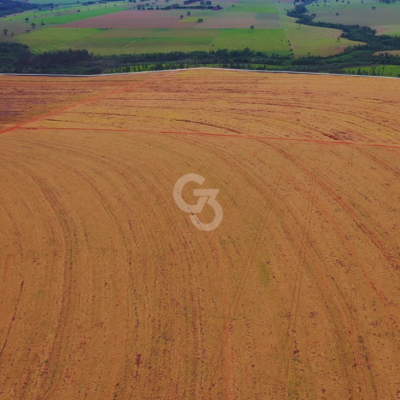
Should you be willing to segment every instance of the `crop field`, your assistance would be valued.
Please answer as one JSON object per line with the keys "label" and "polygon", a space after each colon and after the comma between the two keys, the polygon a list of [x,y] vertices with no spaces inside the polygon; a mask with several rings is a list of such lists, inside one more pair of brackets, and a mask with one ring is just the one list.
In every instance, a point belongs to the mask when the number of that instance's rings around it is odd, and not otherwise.
{"label": "crop field", "polygon": [[[188,20],[192,22],[179,19],[183,12],[182,10],[158,11],[153,10],[149,11],[140,11],[130,10],[110,15],[104,15],[96,18],[92,18],[80,21],[79,23],[72,23],[64,25],[64,27],[81,28],[112,28],[135,29],[141,28],[144,29],[185,29],[197,25],[196,21]],[[181,23],[185,21],[186,25]],[[205,11],[199,10],[203,13]]]}
{"label": "crop field", "polygon": [[252,26],[256,27],[257,30],[276,29],[282,28],[280,20],[277,14],[242,12],[243,13],[236,12],[235,14],[219,13],[221,14],[214,15],[203,23],[197,24],[196,29],[243,29],[247,30]]}
{"label": "crop field", "polygon": [[[0,306],[0,394],[6,399],[238,399],[395,399],[400,389],[400,115],[400,80],[193,70],[92,78],[0,77]],[[206,178],[202,186],[189,182],[181,193],[187,204],[198,203],[193,188],[220,189],[216,198],[223,210],[221,226],[210,232],[200,231],[174,202],[173,189],[178,179],[191,172]],[[213,221],[214,210],[208,203],[198,217],[204,223]]]}

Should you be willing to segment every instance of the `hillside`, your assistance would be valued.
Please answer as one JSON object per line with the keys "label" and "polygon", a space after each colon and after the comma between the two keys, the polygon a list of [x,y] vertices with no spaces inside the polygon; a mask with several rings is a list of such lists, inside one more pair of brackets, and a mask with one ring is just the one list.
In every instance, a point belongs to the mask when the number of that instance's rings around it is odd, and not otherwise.
{"label": "hillside", "polygon": [[[400,204],[400,80],[388,79],[191,70],[185,71],[84,78],[0,77],[0,269],[0,399],[188,399],[388,399],[397,397],[400,389]],[[195,228],[188,214],[180,210],[172,197],[175,183],[188,172],[205,177],[202,189],[220,189],[216,198],[223,210],[222,223],[208,233]],[[200,186],[190,182],[182,193],[189,205],[198,202],[192,191]],[[206,224],[214,218],[214,210],[207,204],[198,218]]]}

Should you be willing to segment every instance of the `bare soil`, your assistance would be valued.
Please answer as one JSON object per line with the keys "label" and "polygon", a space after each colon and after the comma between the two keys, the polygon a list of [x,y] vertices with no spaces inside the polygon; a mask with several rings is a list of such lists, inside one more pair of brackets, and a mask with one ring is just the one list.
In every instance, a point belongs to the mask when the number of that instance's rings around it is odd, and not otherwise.
{"label": "bare soil", "polygon": [[[76,78],[0,77],[1,124],[0,134],[0,398],[9,399],[327,399],[394,399],[400,394],[400,114],[400,81],[387,79],[250,73],[201,70],[111,77]],[[206,178],[202,188],[221,189],[217,197],[225,213],[221,225],[212,232],[200,232],[174,203],[172,192],[177,179],[190,172]],[[199,217],[204,223],[213,220],[213,209],[207,205]],[[185,201],[196,203],[191,190],[199,185],[191,184],[184,189]]]}

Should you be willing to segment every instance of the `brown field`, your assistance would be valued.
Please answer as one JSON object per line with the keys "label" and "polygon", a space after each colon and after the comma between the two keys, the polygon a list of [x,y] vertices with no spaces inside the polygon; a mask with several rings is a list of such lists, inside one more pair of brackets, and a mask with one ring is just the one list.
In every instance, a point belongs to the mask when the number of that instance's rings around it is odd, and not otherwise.
{"label": "brown field", "polygon": [[[82,78],[0,77],[0,367],[0,399],[167,399],[339,399],[397,399],[400,389],[400,80],[199,70],[156,74]],[[225,213],[221,225],[212,232],[200,232],[174,203],[172,193],[176,180],[189,172],[200,174],[206,179],[202,187],[221,189],[217,197]],[[208,205],[199,217],[204,222],[213,220],[213,210]],[[198,202],[190,193],[191,185],[184,194],[186,201]]]}
{"label": "brown field", "polygon": [[249,29],[249,27],[253,25],[260,29],[278,29],[283,27],[280,20],[278,14],[257,13],[245,12],[235,12],[236,15],[230,16],[227,18],[226,14],[219,14],[215,13],[212,17],[206,20],[201,24],[197,24],[196,28],[201,29]]}
{"label": "brown field", "polygon": [[198,24],[195,22],[181,23],[179,16],[183,13],[182,10],[160,11],[145,11],[129,10],[111,14],[104,15],[83,20],[62,25],[59,27],[88,28],[100,28],[109,29],[113,28],[134,29],[140,28],[155,29],[171,28],[172,29],[185,29],[193,27]]}

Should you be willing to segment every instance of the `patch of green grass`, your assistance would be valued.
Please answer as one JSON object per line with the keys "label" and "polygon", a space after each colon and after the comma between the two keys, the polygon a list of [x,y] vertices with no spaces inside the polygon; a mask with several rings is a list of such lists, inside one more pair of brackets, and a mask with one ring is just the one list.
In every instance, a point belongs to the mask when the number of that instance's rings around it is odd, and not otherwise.
{"label": "patch of green grass", "polygon": [[222,31],[214,41],[213,46],[213,50],[222,49],[239,50],[247,47],[254,50],[263,51],[283,55],[290,54],[290,50],[287,41],[286,35],[283,29],[254,29],[253,31],[250,29],[227,29]]}
{"label": "patch of green grass", "polygon": [[185,22],[191,22],[189,23],[198,22],[196,21],[200,18],[202,18],[204,22],[208,17],[200,16],[202,17],[196,16],[189,16],[191,17],[187,17],[180,20],[180,22],[184,23]]}
{"label": "patch of green grass", "polygon": [[268,287],[271,283],[272,280],[271,275],[270,267],[269,262],[260,262],[260,261],[256,264],[258,264],[258,267],[260,274],[261,281],[264,287]]}
{"label": "patch of green grass", "polygon": [[262,13],[276,13],[276,8],[272,5],[267,4],[263,5],[261,4],[247,3],[239,3],[232,7],[232,6],[227,8],[226,11],[233,12],[243,12]]}
{"label": "patch of green grass", "polygon": [[[55,50],[65,50],[79,48],[79,42],[83,40],[88,40],[89,37],[104,32],[100,29],[88,28],[48,28],[36,31],[27,34],[22,34],[14,40],[26,44],[30,47],[32,51],[39,53]],[[75,45],[78,41],[78,46]]]}
{"label": "patch of green grass", "polygon": [[224,7],[227,11],[232,12],[244,12],[261,13],[265,13],[276,14],[276,10],[272,1],[270,0],[242,0],[237,3],[233,4],[228,7]]}
{"label": "patch of green grass", "polygon": [[394,65],[379,65],[375,66],[366,66],[344,69],[343,71],[349,74],[366,74],[374,76],[383,76],[396,77],[400,77],[400,66]]}
{"label": "patch of green grass", "polygon": [[106,29],[84,28],[49,28],[43,30],[19,36],[17,40],[25,44],[29,45],[32,50],[38,53],[53,50],[86,49],[90,52],[103,55],[180,51],[209,50],[212,42],[219,34],[221,30],[169,29]]}

